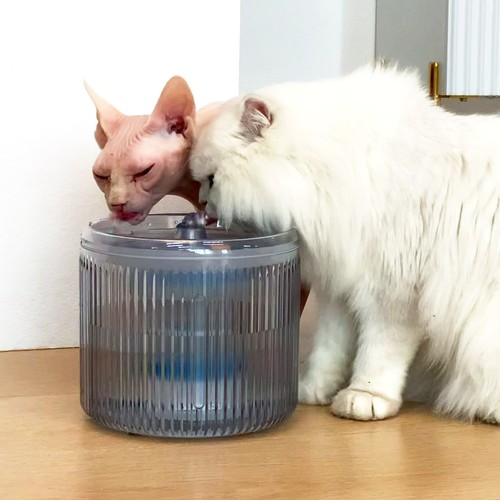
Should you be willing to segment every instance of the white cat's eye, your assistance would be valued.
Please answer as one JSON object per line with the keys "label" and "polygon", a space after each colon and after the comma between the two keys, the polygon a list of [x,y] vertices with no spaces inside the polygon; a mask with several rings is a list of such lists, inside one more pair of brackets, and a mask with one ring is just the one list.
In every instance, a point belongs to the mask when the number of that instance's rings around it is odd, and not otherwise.
{"label": "white cat's eye", "polygon": [[214,176],[213,174],[208,176],[209,187],[212,188],[212,187],[214,183]]}
{"label": "white cat's eye", "polygon": [[136,178],[145,176],[146,175],[151,171],[155,164],[152,164],[147,168],[140,172],[136,174],[135,175]]}

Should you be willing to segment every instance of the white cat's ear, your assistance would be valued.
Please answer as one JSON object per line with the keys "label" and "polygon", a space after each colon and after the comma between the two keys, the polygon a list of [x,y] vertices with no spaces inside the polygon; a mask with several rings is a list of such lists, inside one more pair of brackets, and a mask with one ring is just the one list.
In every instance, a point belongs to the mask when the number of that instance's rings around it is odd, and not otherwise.
{"label": "white cat's ear", "polygon": [[196,109],[194,99],[191,91],[186,81],[182,78],[178,76],[173,76],[166,84],[150,117],[148,123],[148,127],[154,131],[162,129],[166,129],[169,133],[173,132],[191,137]]}
{"label": "white cat's ear", "polygon": [[96,107],[97,117],[98,123],[95,132],[95,138],[97,143],[102,150],[109,138],[115,131],[119,121],[124,115],[102,98],[89,86],[87,82],[83,82],[85,87]]}
{"label": "white cat's ear", "polygon": [[247,98],[244,103],[244,107],[241,119],[242,125],[245,131],[245,136],[252,138],[262,137],[263,130],[269,127],[272,123],[272,116],[266,104],[261,100],[254,98]]}

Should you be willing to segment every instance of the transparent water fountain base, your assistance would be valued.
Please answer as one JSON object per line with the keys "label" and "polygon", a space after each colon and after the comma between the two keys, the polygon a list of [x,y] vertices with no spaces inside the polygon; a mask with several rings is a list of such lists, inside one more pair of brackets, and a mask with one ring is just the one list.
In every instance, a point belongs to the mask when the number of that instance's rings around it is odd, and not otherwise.
{"label": "transparent water fountain base", "polygon": [[91,418],[106,426],[131,433],[161,436],[195,437],[224,436],[260,431],[279,423],[293,412],[297,403],[298,347],[300,284],[297,235],[294,231],[266,236],[215,227],[198,228],[182,222],[183,214],[149,215],[144,222],[137,226],[117,225],[106,219],[89,225],[82,234],[80,260],[81,406]]}

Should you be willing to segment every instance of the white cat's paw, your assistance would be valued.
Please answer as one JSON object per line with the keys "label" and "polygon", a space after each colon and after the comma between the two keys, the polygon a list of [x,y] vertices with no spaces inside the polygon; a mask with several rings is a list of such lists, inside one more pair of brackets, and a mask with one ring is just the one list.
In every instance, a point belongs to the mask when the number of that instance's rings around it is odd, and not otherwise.
{"label": "white cat's paw", "polygon": [[333,398],[333,402],[330,409],[333,414],[339,417],[365,421],[370,420],[379,420],[391,417],[397,414],[402,404],[400,400],[396,400],[388,399],[380,395],[373,394],[369,392],[348,388],[341,391]]}
{"label": "white cat's paw", "polygon": [[487,424],[488,423],[496,425],[500,425],[500,408],[499,408],[485,418],[484,420]]}
{"label": "white cat's paw", "polygon": [[316,405],[327,405],[332,403],[333,396],[338,388],[322,379],[315,378],[308,376],[299,381],[298,398],[299,402],[303,404]]}

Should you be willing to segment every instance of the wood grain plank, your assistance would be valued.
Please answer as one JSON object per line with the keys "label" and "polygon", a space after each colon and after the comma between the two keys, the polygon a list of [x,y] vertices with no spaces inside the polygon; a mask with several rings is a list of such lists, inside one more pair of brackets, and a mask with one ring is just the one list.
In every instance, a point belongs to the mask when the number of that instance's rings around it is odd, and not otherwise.
{"label": "wood grain plank", "polygon": [[381,422],[362,423],[337,419],[330,415],[327,408],[300,406],[290,420],[274,429],[254,435],[221,439],[185,440],[139,437],[108,430],[90,421],[79,407],[77,371],[78,350],[59,350],[18,353],[0,353],[0,486],[1,498],[9,499],[225,499],[313,499],[500,499],[500,428],[483,424],[465,424],[438,417],[419,406],[407,406],[397,418]]}

